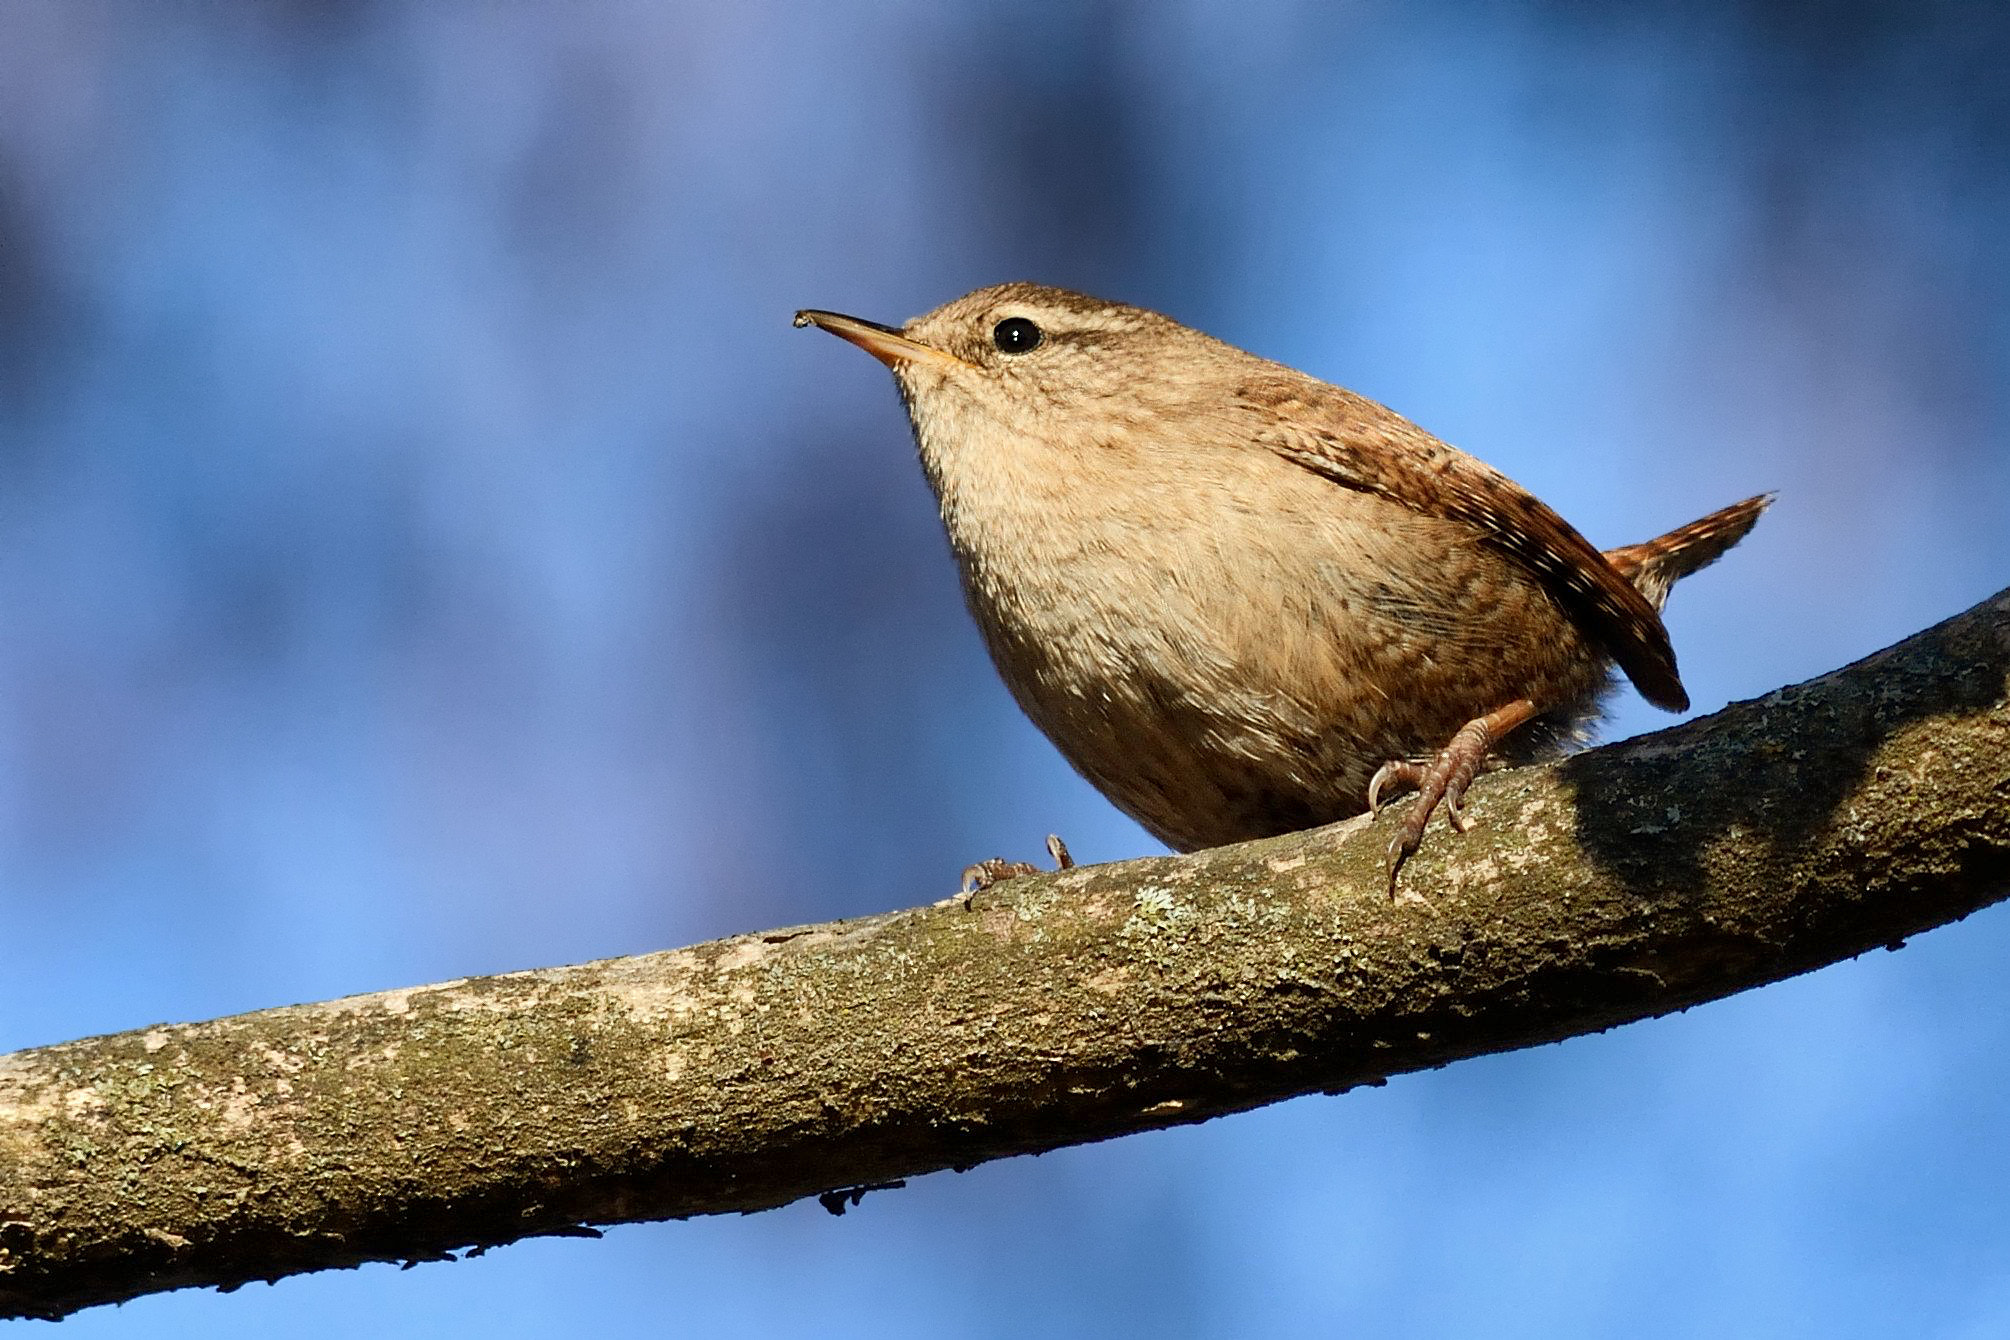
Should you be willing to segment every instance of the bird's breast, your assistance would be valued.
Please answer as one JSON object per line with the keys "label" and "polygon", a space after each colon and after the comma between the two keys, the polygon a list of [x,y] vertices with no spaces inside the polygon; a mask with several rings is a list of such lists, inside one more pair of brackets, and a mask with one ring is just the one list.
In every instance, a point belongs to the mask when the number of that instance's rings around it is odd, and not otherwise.
{"label": "bird's breast", "polygon": [[1475,542],[1469,529],[1330,482],[1260,449],[1178,450],[1021,440],[931,458],[923,451],[972,611],[1004,681],[1027,714],[1092,782],[1169,844],[1186,849],[1344,816],[1359,809],[1369,773],[1384,760],[1435,750],[1467,721],[1527,692],[1554,696],[1546,677],[1583,658],[1569,622],[1525,572]]}

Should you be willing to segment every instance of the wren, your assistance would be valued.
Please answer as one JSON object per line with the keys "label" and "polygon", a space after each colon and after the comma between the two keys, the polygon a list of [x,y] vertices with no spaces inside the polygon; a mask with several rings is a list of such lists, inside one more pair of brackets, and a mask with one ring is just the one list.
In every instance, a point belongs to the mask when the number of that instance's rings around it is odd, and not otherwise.
{"label": "wren", "polygon": [[[1660,609],[1673,583],[1712,562],[1745,535],[1772,498],[1752,497],[1648,542],[1600,552],[1558,514],[1504,475],[1373,401],[1222,342],[1154,312],[1029,283],[973,291],[897,328],[814,309],[795,316],[858,345],[892,368],[958,564],[967,600],[997,669],[1018,704],[1084,777],[1162,842],[1180,852],[1298,830],[1378,808],[1392,787],[1420,792],[1389,846],[1389,891],[1439,805],[1463,832],[1462,796],[1483,765],[1551,757],[1584,737],[1619,669],[1653,704],[1677,712],[1689,705]],[[1025,868],[987,862],[990,877]]]}

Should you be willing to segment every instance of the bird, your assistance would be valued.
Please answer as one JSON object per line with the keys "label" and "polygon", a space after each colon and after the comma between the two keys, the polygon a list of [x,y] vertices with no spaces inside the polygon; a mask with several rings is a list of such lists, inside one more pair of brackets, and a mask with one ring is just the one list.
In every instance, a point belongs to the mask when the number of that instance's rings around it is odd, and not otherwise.
{"label": "bird", "polygon": [[[1018,281],[979,289],[896,327],[814,308],[794,317],[861,347],[891,369],[979,631],[1011,696],[1077,771],[1167,847],[1185,852],[1310,828],[1379,809],[1401,788],[1419,793],[1387,847],[1389,893],[1439,806],[1461,833],[1465,792],[1484,766],[1552,758],[1585,739],[1620,673],[1653,705],[1677,712],[1690,703],[1660,611],[1674,583],[1713,562],[1748,533],[1774,495],[1750,497],[1651,540],[1601,552],[1551,508],[1497,470],[1371,399],[1228,344],[1152,310]],[[1033,867],[998,860],[971,867],[977,883],[1016,876]]]}

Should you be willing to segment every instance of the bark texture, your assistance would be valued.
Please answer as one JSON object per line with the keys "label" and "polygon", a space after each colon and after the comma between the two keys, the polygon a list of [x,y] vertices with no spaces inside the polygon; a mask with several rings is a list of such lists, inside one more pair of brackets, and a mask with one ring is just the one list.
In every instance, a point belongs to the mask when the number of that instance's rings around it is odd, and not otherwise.
{"label": "bark texture", "polygon": [[1396,815],[1197,854],[1073,870],[885,916],[755,934],[637,958],[455,982],[79,1041],[0,1057],[0,1315],[48,1316],[181,1285],[224,1285],[373,1260],[415,1260],[584,1225],[768,1208],[810,1195],[1184,1122],[1663,1013],[1801,972],[1960,917],[2010,890],[2010,591],[1850,668],[1656,735],[1483,780],[1472,792],[1470,837],[1435,827],[1402,883],[1429,900],[1387,901],[1380,862]]}

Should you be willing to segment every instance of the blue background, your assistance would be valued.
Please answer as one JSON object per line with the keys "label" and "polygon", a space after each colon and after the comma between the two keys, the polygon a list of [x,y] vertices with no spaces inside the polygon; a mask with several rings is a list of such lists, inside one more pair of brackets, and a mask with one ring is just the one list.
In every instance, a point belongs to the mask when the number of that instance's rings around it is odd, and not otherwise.
{"label": "blue background", "polygon": [[[0,6],[0,1049],[452,977],[611,956],[939,898],[977,855],[1034,856],[1051,829],[1092,862],[1157,850],[1072,773],[1008,702],[968,621],[888,377],[856,351],[787,323],[806,304],[898,321],[982,283],[1031,277],[1142,303],[1383,400],[1511,473],[1606,546],[1643,538],[1763,488],[1782,500],[1741,549],[1676,594],[1669,618],[1699,710],[1825,671],[1972,604],[2010,581],[2010,30],[2000,5],[1227,4],[117,3],[11,0]],[[63,1335],[1383,1335],[2010,1334],[2010,915],[1999,909],[1884,953],[1670,1019],[1171,1132],[926,1178],[833,1220],[812,1202],[755,1217],[631,1227],[402,1272],[382,1266],[87,1312]],[[1628,695],[1615,734],[1668,721]]]}

